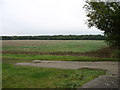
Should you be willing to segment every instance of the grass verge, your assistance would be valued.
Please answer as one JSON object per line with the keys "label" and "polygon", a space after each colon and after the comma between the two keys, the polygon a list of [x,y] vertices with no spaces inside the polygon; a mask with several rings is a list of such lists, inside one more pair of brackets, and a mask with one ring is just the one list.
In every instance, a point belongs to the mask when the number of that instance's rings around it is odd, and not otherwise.
{"label": "grass verge", "polygon": [[76,88],[82,86],[82,85],[100,75],[104,75],[106,72],[107,71],[99,70],[84,69],[78,70],[65,70],[59,69],[45,68],[22,66],[15,66],[11,64],[7,64],[3,63],[2,70],[3,68],[2,72],[3,76],[2,81],[3,88]]}
{"label": "grass verge", "polygon": [[104,58],[90,57],[80,56],[82,57],[78,56],[65,56],[51,55],[31,55],[17,54],[3,54],[2,57],[4,59],[11,59],[26,60],[57,60],[72,61],[116,61],[120,60],[119,58]]}

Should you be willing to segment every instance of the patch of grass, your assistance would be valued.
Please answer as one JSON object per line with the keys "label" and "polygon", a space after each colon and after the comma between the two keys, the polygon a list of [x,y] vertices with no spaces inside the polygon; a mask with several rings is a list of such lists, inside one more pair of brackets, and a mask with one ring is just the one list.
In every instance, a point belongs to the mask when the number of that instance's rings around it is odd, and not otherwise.
{"label": "patch of grass", "polygon": [[66,70],[58,69],[44,68],[23,66],[15,66],[11,64],[7,64],[3,63],[2,69],[3,68],[2,72],[3,76],[2,81],[3,88],[76,88],[81,86],[85,83],[100,75],[102,75],[106,73],[106,71],[100,70],[80,69],[82,70]]}
{"label": "patch of grass", "polygon": [[24,60],[57,60],[72,61],[117,61],[120,59],[116,58],[102,58],[92,57],[78,56],[65,56],[51,55],[31,55],[17,54],[3,54],[2,58],[5,59],[9,59]]}

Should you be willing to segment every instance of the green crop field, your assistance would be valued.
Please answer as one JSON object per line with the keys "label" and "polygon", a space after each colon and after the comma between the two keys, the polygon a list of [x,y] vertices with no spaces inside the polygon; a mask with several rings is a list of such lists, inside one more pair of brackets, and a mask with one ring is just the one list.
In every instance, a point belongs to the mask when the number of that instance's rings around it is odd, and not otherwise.
{"label": "green crop field", "polygon": [[38,52],[84,52],[96,50],[103,48],[101,47],[106,47],[106,43],[104,41],[86,40],[7,40],[9,41],[5,40],[3,42],[3,50],[8,51],[23,51]]}
{"label": "green crop field", "polygon": [[75,61],[73,60],[82,61],[96,61],[113,60],[117,60],[117,59],[114,54],[116,53],[116,50],[108,48],[107,44],[102,40],[3,40],[2,43],[2,48],[3,56],[2,54],[3,59],[13,59],[32,60],[36,59],[43,60],[70,60]]}
{"label": "green crop field", "polygon": [[117,50],[115,49],[109,48],[105,42],[101,40],[53,40],[3,40],[2,43],[2,56],[1,55],[0,57],[2,57],[2,72],[3,77],[2,80],[2,84],[3,88],[77,88],[89,81],[100,75],[106,74],[104,73],[107,71],[101,70],[84,69],[78,70],[66,70],[47,68],[43,68],[28,66],[18,66],[14,65],[15,63],[20,62],[31,62],[31,60],[56,60],[75,61],[115,61],[119,59],[116,56]]}

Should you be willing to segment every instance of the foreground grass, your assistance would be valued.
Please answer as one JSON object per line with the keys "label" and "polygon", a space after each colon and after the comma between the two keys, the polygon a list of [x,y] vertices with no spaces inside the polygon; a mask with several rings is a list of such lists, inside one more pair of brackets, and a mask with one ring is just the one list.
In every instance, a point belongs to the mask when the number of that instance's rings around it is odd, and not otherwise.
{"label": "foreground grass", "polygon": [[2,73],[3,76],[2,79],[3,88],[75,88],[79,87],[90,80],[91,80],[99,75],[101,75],[105,74],[105,71],[99,70],[82,69],[80,70],[64,70],[58,69],[44,68],[23,66],[15,66],[11,64],[3,64]]}
{"label": "foreground grass", "polygon": [[87,57],[83,56],[85,57],[75,56],[65,56],[51,55],[32,55],[18,54],[3,54],[2,57],[4,59],[9,59],[24,60],[57,60],[72,61],[117,61],[120,59],[116,58],[103,58],[91,57]]}

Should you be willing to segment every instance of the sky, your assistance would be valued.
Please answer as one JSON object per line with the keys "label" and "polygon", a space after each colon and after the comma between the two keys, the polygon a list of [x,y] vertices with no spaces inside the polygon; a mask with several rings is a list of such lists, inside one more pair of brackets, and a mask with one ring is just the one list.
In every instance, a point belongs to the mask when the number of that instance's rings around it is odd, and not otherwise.
{"label": "sky", "polygon": [[96,35],[99,34],[103,34],[103,32],[99,30],[94,27],[89,29],[87,25],[88,24],[85,24],[87,19],[85,9],[83,9],[85,2],[84,0],[0,0],[0,23],[0,35],[3,36],[28,35],[69,35],[69,34],[74,35],[85,35],[92,34]]}

